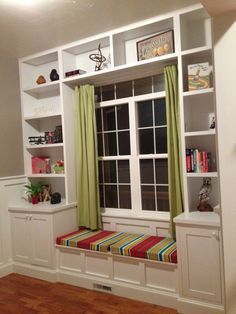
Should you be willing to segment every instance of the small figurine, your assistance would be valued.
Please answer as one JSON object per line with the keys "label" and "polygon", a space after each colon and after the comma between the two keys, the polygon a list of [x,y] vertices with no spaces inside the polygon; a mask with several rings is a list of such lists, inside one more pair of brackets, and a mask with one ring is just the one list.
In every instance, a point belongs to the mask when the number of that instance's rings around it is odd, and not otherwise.
{"label": "small figurine", "polygon": [[36,83],[38,84],[42,84],[46,83],[46,78],[45,80],[44,76],[41,75],[37,78]]}
{"label": "small figurine", "polygon": [[59,80],[59,76],[56,69],[52,69],[51,73],[50,74],[50,80],[53,81]]}
{"label": "small figurine", "polygon": [[99,43],[98,49],[98,53],[96,54],[90,54],[89,57],[91,60],[95,62],[95,71],[97,71],[101,70],[101,67],[102,65],[106,60],[105,56],[102,55],[101,49],[101,45]]}
{"label": "small figurine", "polygon": [[57,204],[61,202],[61,194],[57,192],[56,192],[52,194],[51,199],[51,204]]}
{"label": "small figurine", "polygon": [[197,208],[200,211],[213,211],[213,210],[212,206],[208,203],[209,199],[209,195],[211,191],[211,178],[203,178],[203,184],[199,192],[199,204]]}

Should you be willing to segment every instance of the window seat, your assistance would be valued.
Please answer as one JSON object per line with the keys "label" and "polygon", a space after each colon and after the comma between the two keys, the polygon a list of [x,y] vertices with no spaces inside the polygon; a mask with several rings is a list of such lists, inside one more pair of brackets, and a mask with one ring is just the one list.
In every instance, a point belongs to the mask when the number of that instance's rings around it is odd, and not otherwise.
{"label": "window seat", "polygon": [[94,251],[109,252],[112,254],[147,259],[162,262],[177,264],[177,256],[176,243],[173,239],[164,237],[147,235],[143,234],[122,232],[106,231],[93,231],[85,229],[81,229],[62,236],[57,237],[56,241],[57,245]]}

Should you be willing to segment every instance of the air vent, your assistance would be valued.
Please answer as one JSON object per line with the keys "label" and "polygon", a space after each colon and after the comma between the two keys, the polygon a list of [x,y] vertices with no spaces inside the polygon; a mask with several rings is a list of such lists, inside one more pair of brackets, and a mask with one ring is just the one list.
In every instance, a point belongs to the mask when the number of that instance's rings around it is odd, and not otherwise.
{"label": "air vent", "polygon": [[112,292],[112,287],[104,285],[94,283],[93,286],[95,290],[99,290],[102,291],[100,290],[108,292]]}

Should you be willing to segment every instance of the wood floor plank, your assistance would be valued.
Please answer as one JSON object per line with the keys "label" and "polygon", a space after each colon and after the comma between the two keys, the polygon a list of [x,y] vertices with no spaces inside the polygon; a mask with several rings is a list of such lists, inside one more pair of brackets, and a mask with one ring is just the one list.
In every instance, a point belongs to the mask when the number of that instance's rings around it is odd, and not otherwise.
{"label": "wood floor plank", "polygon": [[0,314],[56,314],[60,313],[67,314],[177,314],[177,310],[162,307],[142,302],[136,301],[106,293],[89,290],[61,283],[52,283],[16,274],[12,274],[0,279]]}

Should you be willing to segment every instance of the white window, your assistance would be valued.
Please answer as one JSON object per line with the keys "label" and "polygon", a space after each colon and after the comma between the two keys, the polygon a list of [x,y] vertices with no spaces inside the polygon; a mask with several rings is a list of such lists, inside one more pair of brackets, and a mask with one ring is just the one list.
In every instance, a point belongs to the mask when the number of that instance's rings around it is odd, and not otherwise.
{"label": "white window", "polygon": [[159,91],[163,86],[163,76],[157,76],[96,88],[97,103],[96,108],[99,166],[99,179],[100,201],[101,208],[106,212],[140,216],[151,215],[166,215],[169,210],[168,190],[167,139],[166,108],[164,91]]}

